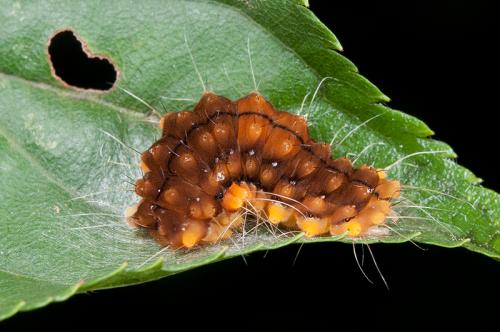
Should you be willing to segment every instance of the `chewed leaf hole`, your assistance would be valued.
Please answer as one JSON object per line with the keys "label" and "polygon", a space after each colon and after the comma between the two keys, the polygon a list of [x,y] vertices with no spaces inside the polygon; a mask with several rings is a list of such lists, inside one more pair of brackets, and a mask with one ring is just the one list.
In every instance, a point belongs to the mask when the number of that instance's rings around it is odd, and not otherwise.
{"label": "chewed leaf hole", "polygon": [[52,72],[56,79],[68,86],[76,88],[106,91],[111,89],[117,80],[117,71],[113,63],[107,57],[91,54],[86,45],[79,40],[71,30],[64,30],[53,35],[49,42],[48,50],[49,60],[52,68]]}

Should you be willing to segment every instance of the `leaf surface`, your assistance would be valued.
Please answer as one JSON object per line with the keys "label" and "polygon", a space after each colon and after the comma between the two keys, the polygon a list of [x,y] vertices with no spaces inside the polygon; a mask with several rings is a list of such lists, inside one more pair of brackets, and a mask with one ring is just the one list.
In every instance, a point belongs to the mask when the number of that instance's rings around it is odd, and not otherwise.
{"label": "leaf surface", "polygon": [[[342,48],[334,35],[299,1],[148,1],[140,3],[132,1],[68,1],[14,2],[2,0],[0,4],[0,222],[0,318],[6,318],[21,310],[30,310],[81,292],[144,282],[238,255],[283,246],[292,242],[351,241],[342,237],[306,239],[299,235],[279,236],[261,229],[239,240],[188,251],[163,250],[151,239],[129,228],[123,218],[123,210],[138,200],[127,181],[140,177],[137,152],[147,148],[159,134],[158,115],[119,88],[106,93],[69,89],[53,77],[47,55],[48,40],[58,31],[70,28],[93,54],[109,57],[119,71],[118,86],[134,93],[161,113],[191,108],[203,91],[190,51],[205,85],[211,90],[236,100],[254,89],[250,57],[260,92],[280,109],[307,114],[312,136],[328,143],[335,137],[334,156],[348,155],[360,163],[368,163],[380,168],[393,164],[389,174],[406,185],[403,195],[408,199],[398,210],[401,218],[392,225],[392,235],[357,241],[366,243],[415,241],[451,247],[462,246],[495,258],[500,258],[500,195],[478,185],[479,179],[452,160],[454,153],[447,144],[426,138],[433,133],[421,120],[384,106],[389,99],[358,73],[355,66],[337,52]],[[312,100],[319,82],[325,78],[316,97]]]}

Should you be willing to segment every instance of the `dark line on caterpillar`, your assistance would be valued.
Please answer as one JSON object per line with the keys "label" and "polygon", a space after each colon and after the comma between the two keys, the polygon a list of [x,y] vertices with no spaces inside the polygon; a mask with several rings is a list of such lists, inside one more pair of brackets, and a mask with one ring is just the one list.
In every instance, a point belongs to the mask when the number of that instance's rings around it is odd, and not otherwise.
{"label": "dark line on caterpillar", "polygon": [[[191,127],[186,133],[187,139],[193,130],[206,126],[212,120],[222,115],[228,115],[232,117],[238,118],[242,116],[251,115],[258,116],[267,120],[275,128],[279,128],[285,130],[291,134],[301,142],[301,147],[306,151],[319,160],[326,168],[342,174],[345,176],[349,176],[347,172],[340,170],[333,166],[328,164],[324,159],[316,155],[308,145],[305,145],[303,138],[298,135],[292,130],[280,124],[275,123],[268,115],[256,112],[244,112],[239,114],[235,113],[227,112],[222,112],[218,111],[218,112],[209,117],[207,117],[207,121],[196,124]],[[184,145],[181,139],[181,143],[179,143],[172,149],[175,154],[178,148]],[[170,165],[173,158],[168,160],[167,169],[171,172]],[[167,134],[167,136],[173,139],[179,139],[172,135]],[[369,185],[365,184],[368,188],[373,189]]]}
{"label": "dark line on caterpillar", "polygon": [[373,190],[375,189],[366,182],[362,180],[358,179],[353,179],[351,180],[353,183],[357,183],[363,185],[369,189],[369,190]]}

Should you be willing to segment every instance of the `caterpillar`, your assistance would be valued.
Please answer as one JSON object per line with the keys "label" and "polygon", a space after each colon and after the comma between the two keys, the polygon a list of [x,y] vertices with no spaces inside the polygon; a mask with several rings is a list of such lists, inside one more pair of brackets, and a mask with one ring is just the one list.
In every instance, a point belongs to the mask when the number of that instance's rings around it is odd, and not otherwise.
{"label": "caterpillar", "polygon": [[383,223],[391,211],[391,201],[399,196],[400,181],[387,179],[385,172],[366,165],[354,168],[350,160],[344,157],[333,160],[329,144],[315,142],[309,135],[305,117],[278,110],[259,93],[252,93],[234,102],[210,92],[205,92],[193,111],[170,112],[161,118],[162,136],[141,154],[140,163],[144,176],[135,182],[135,193],[143,198],[138,204],[127,209],[126,214],[129,224],[147,230],[160,245],[176,248],[190,248],[198,245],[211,244],[231,237],[244,224],[243,215],[247,212],[278,227],[302,232],[308,237],[345,234],[349,237],[363,237]]}

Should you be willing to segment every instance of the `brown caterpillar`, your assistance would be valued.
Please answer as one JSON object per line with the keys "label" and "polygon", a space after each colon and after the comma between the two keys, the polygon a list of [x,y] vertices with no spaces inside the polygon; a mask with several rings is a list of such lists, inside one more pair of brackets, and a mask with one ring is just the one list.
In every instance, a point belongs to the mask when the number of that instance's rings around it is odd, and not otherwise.
{"label": "brown caterpillar", "polygon": [[146,175],[135,183],[135,192],[143,198],[138,205],[127,209],[126,214],[131,225],[147,229],[160,244],[176,248],[216,242],[229,237],[243,225],[242,211],[252,211],[252,214],[275,225],[293,230],[303,231],[308,237],[330,234],[337,235],[345,233],[350,237],[360,237],[384,222],[391,210],[391,200],[399,196],[400,182],[387,180],[384,172],[365,165],[355,169],[347,158],[332,159],[329,145],[309,139],[307,124],[303,117],[278,111],[258,93],[253,93],[234,102],[224,97],[206,92],[193,110],[168,113],[161,119],[162,137],[141,155],[140,166]]}

